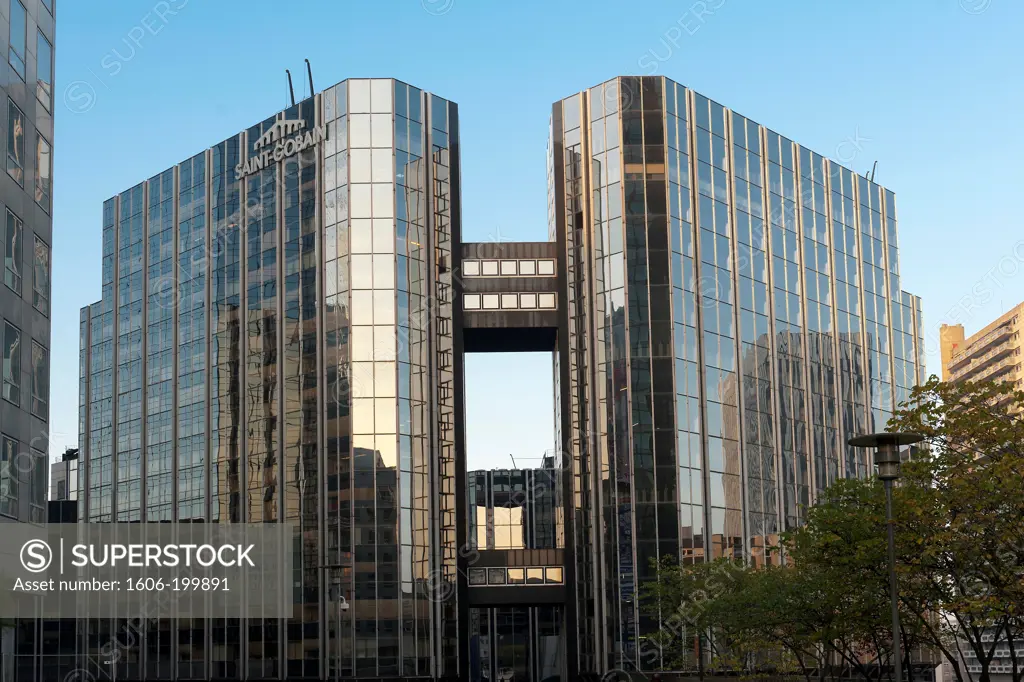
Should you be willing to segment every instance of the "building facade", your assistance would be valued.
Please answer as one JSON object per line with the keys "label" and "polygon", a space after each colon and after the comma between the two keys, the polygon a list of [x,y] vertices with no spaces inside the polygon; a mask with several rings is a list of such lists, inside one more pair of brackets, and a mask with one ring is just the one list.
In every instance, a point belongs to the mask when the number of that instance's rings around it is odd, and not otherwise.
{"label": "building facade", "polygon": [[0,65],[1,81],[6,116],[0,117],[6,148],[6,171],[0,182],[5,251],[4,286],[0,288],[0,311],[2,315],[3,385],[0,406],[0,520],[45,522],[48,439],[50,316],[50,278],[52,185],[54,7],[51,0],[5,0],[0,3],[0,35],[8,38],[7,59]]}
{"label": "building facade", "polygon": [[78,466],[79,462],[78,458],[79,452],[77,448],[69,448],[63,454],[60,461],[50,464],[50,486],[48,500],[52,502],[57,501],[77,501],[79,489]]}
{"label": "building facade", "polygon": [[[0,115],[0,128],[6,151],[5,173],[0,174],[0,226],[4,235],[4,282],[0,289],[0,343],[3,347],[2,396],[0,403],[0,522],[45,522],[47,511],[50,321],[50,287],[52,232],[52,159],[54,136],[54,105],[53,92],[55,29],[55,0],[0,0],[0,39],[6,38],[5,60],[0,60],[0,87],[3,109]],[[0,678],[9,679],[16,667],[15,653],[38,654],[38,639],[16,638],[13,626],[0,624]]]}
{"label": "building facade", "polygon": [[[564,549],[560,472],[554,465],[554,459],[549,456],[539,469],[483,470],[468,472],[468,515],[470,552]],[[561,607],[553,606],[508,606],[471,609],[469,624],[470,648],[468,678],[471,682],[507,679],[541,681],[560,674],[564,647]],[[512,566],[507,561],[503,567],[470,566],[469,585],[513,586],[520,585],[562,585],[563,566]]]}
{"label": "building facade", "polygon": [[920,299],[902,290],[899,274],[897,216],[893,193],[781,135],[667,78],[617,78],[554,104],[549,172],[551,239],[562,240],[569,333],[559,359],[569,358],[570,367],[562,369],[562,442],[571,456],[574,504],[571,545],[578,548],[567,571],[576,590],[580,670],[645,667],[639,639],[655,625],[642,619],[637,597],[642,583],[654,577],[651,561],[667,555],[695,561],[730,556],[755,562],[778,561],[778,535],[802,523],[806,507],[836,478],[869,474],[867,455],[845,445],[851,435],[882,430],[893,409],[924,376]]}
{"label": "building facade", "polygon": [[[157,623],[146,647],[136,647],[120,664],[126,677],[229,678],[435,676],[456,665],[455,603],[432,599],[431,580],[453,582],[456,569],[451,322],[450,259],[452,221],[457,219],[458,116],[455,104],[397,81],[361,79],[329,88],[104,202],[102,299],[82,310],[81,450],[84,458],[83,517],[90,522],[129,521],[291,522],[298,528],[295,612],[290,620],[243,621],[227,618],[192,624]],[[91,623],[84,648],[89,656],[115,630],[115,622]],[[350,608],[335,619],[331,586],[339,583]]]}
{"label": "building facade", "polygon": [[[470,634],[500,634],[493,608],[549,609],[561,661],[528,666],[532,678],[558,668],[564,680],[607,669],[656,668],[639,644],[655,624],[641,617],[637,600],[653,559],[669,554],[691,562],[729,555],[757,562],[779,561],[778,536],[803,521],[805,509],[836,478],[869,474],[867,456],[844,445],[850,435],[881,429],[896,405],[923,376],[920,301],[900,286],[895,201],[891,192],[696,93],[660,76],[616,78],[553,104],[549,144],[549,233],[547,242],[472,244],[461,240],[458,108],[451,102],[392,79],[352,79],[331,87],[104,202],[102,299],[81,311],[81,517],[88,521],[291,522],[298,528],[294,614],[275,620],[150,621],[141,645],[129,646],[113,664],[124,679],[469,677],[483,656]],[[511,507],[495,504],[493,471],[477,484],[466,471],[463,361],[465,352],[550,351],[554,359],[559,494],[553,548],[480,546],[480,528],[517,538]],[[82,657],[95,661],[120,624],[90,621],[81,635]]]}
{"label": "building facade", "polygon": [[940,328],[940,345],[942,361],[943,380],[956,382],[967,381],[1010,381],[1018,386],[1024,383],[1024,376],[1021,372],[1021,332],[1024,325],[1024,302],[1017,305],[969,337],[965,337],[963,324],[949,325],[943,324]]}

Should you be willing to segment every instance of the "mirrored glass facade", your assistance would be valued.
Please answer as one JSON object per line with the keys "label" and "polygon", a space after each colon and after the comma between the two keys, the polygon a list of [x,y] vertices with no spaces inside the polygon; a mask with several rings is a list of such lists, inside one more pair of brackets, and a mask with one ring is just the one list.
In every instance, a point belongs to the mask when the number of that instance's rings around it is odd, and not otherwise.
{"label": "mirrored glass facade", "polygon": [[[559,549],[563,546],[560,473],[550,457],[540,469],[483,470],[468,472],[468,522],[469,550],[474,556],[490,550]],[[469,646],[468,679],[472,682],[504,679],[511,673],[515,680],[539,682],[562,672],[564,642],[563,609],[557,606],[507,606],[469,609]],[[561,563],[550,566],[469,567],[469,585],[499,587],[512,590],[521,585],[555,585],[564,583]]]}
{"label": "mirrored glass facade", "polygon": [[[0,284],[0,340],[3,345],[0,389],[0,536],[6,536],[5,523],[46,523],[50,457],[61,454],[50,450],[50,394],[52,223],[52,161],[54,150],[54,51],[56,30],[53,3],[46,0],[1,0],[0,5],[0,33],[5,39],[4,59],[0,61],[0,140],[3,144],[6,171],[0,184],[0,225],[3,247],[3,280]],[[48,644],[32,620],[6,621],[0,624],[0,677],[6,679],[41,672],[39,655]]]}
{"label": "mirrored glass facade", "polygon": [[[655,577],[651,562],[667,555],[691,563],[729,556],[761,565],[780,562],[779,535],[803,522],[807,507],[837,478],[868,475],[868,459],[844,444],[851,435],[880,429],[914,384],[924,379],[920,299],[900,289],[895,201],[892,192],[691,90],[661,77],[619,77],[554,104],[550,123],[547,243],[462,244],[457,105],[396,80],[356,78],[337,84],[104,202],[102,299],[81,310],[81,517],[90,520],[293,523],[293,611],[287,619],[150,620],[144,641],[109,663],[126,679],[428,678],[449,675],[563,675],[657,666],[640,648],[656,622],[637,607],[643,583]],[[558,495],[518,505],[503,499],[537,472],[466,472],[462,355],[493,350],[553,352]],[[89,620],[80,633],[80,652],[95,662],[124,623]],[[47,355],[25,351],[22,391],[41,406],[27,370]]]}
{"label": "mirrored glass facade", "polygon": [[[431,677],[457,666],[458,601],[435,598],[456,583],[455,372],[451,260],[457,216],[457,108],[445,100],[392,79],[351,79],[321,92],[106,201],[103,213],[103,287],[101,300],[82,310],[81,411],[84,519],[92,521],[290,522],[297,530],[293,551],[294,611],[288,619],[241,620],[229,614],[209,621],[154,621],[143,645],[117,660],[118,677],[152,679],[378,677]],[[93,658],[118,630],[119,622],[88,622],[80,649]]]}
{"label": "mirrored glass facade", "polygon": [[567,315],[558,360],[560,407],[560,438],[572,470],[568,524],[576,548],[567,554],[566,571],[575,587],[575,603],[567,607],[578,639],[578,670],[652,668],[657,662],[640,657],[640,641],[655,625],[641,615],[637,602],[642,583],[654,576],[650,561],[668,555],[689,563],[730,556],[757,564],[780,562],[779,534],[803,522],[807,506],[838,477],[868,475],[868,459],[844,444],[849,436],[882,429],[896,406],[923,377],[920,299],[900,289],[894,193],[701,95],[662,77],[617,78],[554,104],[549,151],[549,232],[562,251]]}

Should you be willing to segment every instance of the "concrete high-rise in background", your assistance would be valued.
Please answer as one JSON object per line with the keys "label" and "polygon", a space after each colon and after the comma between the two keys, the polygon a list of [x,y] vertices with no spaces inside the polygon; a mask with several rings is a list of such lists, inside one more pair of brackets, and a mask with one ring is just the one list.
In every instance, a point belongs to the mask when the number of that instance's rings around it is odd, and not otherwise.
{"label": "concrete high-rise in background", "polygon": [[[893,192],[682,86],[662,77],[619,77],[553,104],[548,155],[548,241],[523,243],[463,243],[457,105],[393,79],[350,79],[313,96],[111,198],[103,205],[102,299],[82,310],[80,516],[89,521],[292,522],[297,528],[294,614],[286,619],[150,620],[141,646],[127,648],[114,663],[119,678],[406,678],[469,674],[479,662],[482,623],[501,635],[495,614],[511,609],[508,629],[535,622],[550,644],[522,669],[574,680],[582,673],[659,665],[638,650],[656,624],[640,616],[638,595],[662,555],[695,562],[725,556],[778,563],[778,536],[804,521],[806,507],[837,478],[870,474],[868,455],[844,444],[852,435],[881,430],[896,406],[923,377],[921,300],[901,289]],[[528,538],[530,507],[498,501],[494,477],[473,486],[466,468],[463,355],[491,351],[549,352],[554,360],[559,505],[551,547],[498,548],[485,535]],[[91,621],[82,631],[81,652],[93,661],[117,628],[113,621]],[[491,496],[474,505],[469,489]],[[336,586],[349,606],[336,609]]]}
{"label": "concrete high-rise in background", "polygon": [[943,380],[956,382],[967,381],[1013,382],[1019,388],[1024,382],[1024,376],[1021,372],[1021,332],[1024,327],[1024,302],[1017,305],[969,337],[965,337],[963,324],[948,325],[942,324],[940,330],[940,340]]}
{"label": "concrete high-rise in background", "polygon": [[[5,521],[45,523],[48,462],[49,381],[51,324],[52,164],[54,133],[54,105],[53,90],[55,25],[53,0],[0,0],[0,48],[6,58],[0,60],[0,131],[6,151],[5,172],[0,174],[0,229],[3,233],[4,253],[3,285],[0,289],[0,343],[3,347],[0,410],[0,535]],[[6,623],[0,626],[0,677],[10,680],[14,667],[14,629]],[[39,652],[37,642],[18,643],[19,650]]]}

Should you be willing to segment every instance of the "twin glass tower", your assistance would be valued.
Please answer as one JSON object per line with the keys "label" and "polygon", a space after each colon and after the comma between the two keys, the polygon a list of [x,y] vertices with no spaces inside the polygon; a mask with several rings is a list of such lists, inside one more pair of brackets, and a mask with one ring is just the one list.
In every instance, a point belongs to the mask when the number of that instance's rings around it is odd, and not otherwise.
{"label": "twin glass tower", "polygon": [[[881,429],[897,403],[923,378],[920,299],[900,289],[894,194],[705,97],[662,77],[621,77],[554,103],[549,133],[549,242],[495,245],[462,242],[458,106],[394,79],[350,79],[311,97],[106,201],[103,210],[102,299],[81,311],[80,516],[88,521],[290,522],[296,525],[293,617],[280,620],[151,621],[151,635],[116,662],[122,677],[154,679],[439,678],[477,679],[469,649],[471,610],[491,603],[467,578],[479,556],[470,535],[464,423],[464,353],[494,350],[548,350],[554,354],[560,480],[558,521],[561,678],[657,664],[640,656],[641,638],[653,625],[638,612],[639,586],[654,575],[649,562],[667,554],[688,562],[726,556],[777,563],[779,534],[802,522],[805,507],[836,478],[868,475],[870,462],[844,444],[850,435]],[[79,646],[90,657],[118,629],[115,621],[89,621]]]}

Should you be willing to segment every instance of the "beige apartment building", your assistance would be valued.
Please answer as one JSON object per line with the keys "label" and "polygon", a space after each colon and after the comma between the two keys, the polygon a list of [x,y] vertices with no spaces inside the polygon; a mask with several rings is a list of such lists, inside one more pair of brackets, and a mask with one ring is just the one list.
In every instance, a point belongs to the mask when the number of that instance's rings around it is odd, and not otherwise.
{"label": "beige apartment building", "polygon": [[965,338],[963,325],[942,325],[940,331],[943,377],[943,381],[1012,381],[1018,384],[1024,383],[1024,376],[1021,372],[1021,328],[1024,321],[1024,302],[1016,306],[971,336]]}

